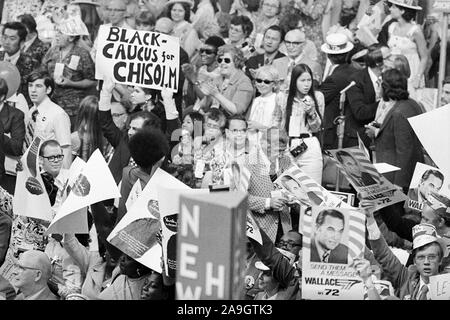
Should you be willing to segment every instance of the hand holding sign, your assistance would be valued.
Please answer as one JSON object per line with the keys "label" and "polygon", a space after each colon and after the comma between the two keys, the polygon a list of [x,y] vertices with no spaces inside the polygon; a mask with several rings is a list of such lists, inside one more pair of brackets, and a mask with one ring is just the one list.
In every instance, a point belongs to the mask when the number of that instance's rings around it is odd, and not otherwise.
{"label": "hand holding sign", "polygon": [[115,84],[111,78],[105,76],[103,84],[102,89],[103,90],[109,93],[113,93],[112,92],[115,87]]}

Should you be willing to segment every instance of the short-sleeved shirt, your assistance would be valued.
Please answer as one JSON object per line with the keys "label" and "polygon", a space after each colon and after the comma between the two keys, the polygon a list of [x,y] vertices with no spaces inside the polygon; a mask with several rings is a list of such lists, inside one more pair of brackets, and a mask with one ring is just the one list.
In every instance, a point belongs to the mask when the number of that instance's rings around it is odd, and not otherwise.
{"label": "short-sleeved shirt", "polygon": [[39,136],[46,140],[52,139],[57,140],[62,147],[65,146],[71,145],[70,120],[66,112],[59,106],[53,102],[47,97],[38,107],[34,106],[29,110],[28,117],[28,121],[31,121],[32,115],[34,111],[38,110],[38,113],[36,117],[36,122],[34,136]]}
{"label": "short-sleeved shirt", "polygon": [[[95,65],[88,50],[76,44],[65,57],[61,56],[59,48],[55,47],[51,48],[44,57],[42,63],[45,67],[50,75],[53,77],[56,63],[62,63],[65,65],[63,75],[66,78],[75,82],[87,79],[91,80],[95,80]],[[82,99],[93,92],[92,90],[84,89],[78,89],[70,87],[63,87],[56,85],[52,96],[53,100],[65,110],[69,116],[74,116],[78,114],[79,106]]]}

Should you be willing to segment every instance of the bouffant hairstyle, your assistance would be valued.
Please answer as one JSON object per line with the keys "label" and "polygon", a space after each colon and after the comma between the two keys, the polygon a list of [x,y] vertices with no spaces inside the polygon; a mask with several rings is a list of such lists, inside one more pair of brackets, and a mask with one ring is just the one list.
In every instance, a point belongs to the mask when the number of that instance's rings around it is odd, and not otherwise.
{"label": "bouffant hairstyle", "polygon": [[384,72],[382,76],[382,82],[383,100],[386,101],[392,100],[396,101],[408,99],[409,95],[407,86],[408,80],[402,72],[396,69],[391,69]]}
{"label": "bouffant hairstyle", "polygon": [[400,54],[394,56],[394,68],[398,70],[408,79],[411,75],[411,71],[410,66],[408,60],[405,55]]}
{"label": "bouffant hairstyle", "polygon": [[245,60],[243,53],[237,48],[233,45],[229,44],[219,47],[217,57],[221,57],[222,56],[226,53],[230,53],[232,56],[234,64],[236,68],[240,69],[244,66]]}
{"label": "bouffant hairstyle", "polygon": [[147,172],[162,158],[168,154],[169,150],[169,145],[167,140],[163,133],[159,130],[146,127],[140,130],[130,138],[129,145],[130,154],[137,165]]}
{"label": "bouffant hairstyle", "polygon": [[231,18],[230,25],[241,25],[242,27],[242,29],[246,37],[249,37],[252,32],[254,28],[252,21],[246,16],[235,16]]}

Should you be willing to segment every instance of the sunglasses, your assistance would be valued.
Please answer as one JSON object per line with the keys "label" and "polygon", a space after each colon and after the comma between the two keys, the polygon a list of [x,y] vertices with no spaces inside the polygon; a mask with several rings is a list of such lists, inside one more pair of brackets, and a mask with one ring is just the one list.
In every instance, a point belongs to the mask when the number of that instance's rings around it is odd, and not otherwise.
{"label": "sunglasses", "polygon": [[255,79],[256,82],[260,84],[263,83],[267,85],[271,84],[272,82],[273,84],[273,80],[271,80],[263,79],[265,80],[261,79]]}
{"label": "sunglasses", "polygon": [[45,156],[41,156],[51,162],[55,162],[63,160],[64,156],[63,154],[59,154],[61,155]]}
{"label": "sunglasses", "polygon": [[208,55],[215,54],[217,53],[217,51],[209,49],[205,49],[203,48],[201,49],[200,50],[200,54],[203,54],[204,53]]}
{"label": "sunglasses", "polygon": [[225,62],[227,64],[231,63],[233,61],[229,58],[218,58],[217,60],[219,64],[223,62]]}

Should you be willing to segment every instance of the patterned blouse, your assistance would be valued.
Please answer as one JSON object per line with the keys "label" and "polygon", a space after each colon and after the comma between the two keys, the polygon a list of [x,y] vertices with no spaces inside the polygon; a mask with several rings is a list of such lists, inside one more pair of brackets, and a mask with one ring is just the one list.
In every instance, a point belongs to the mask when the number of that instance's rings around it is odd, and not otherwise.
{"label": "patterned blouse", "polygon": [[[89,51],[76,44],[65,57],[62,57],[59,47],[51,47],[44,57],[42,63],[46,68],[50,75],[53,76],[56,63],[64,63],[65,67],[64,68],[63,76],[73,81],[80,81],[86,79],[95,80],[95,65],[91,58]],[[56,85],[52,98],[60,106],[66,111],[69,116],[76,116],[78,113],[79,106],[82,99],[88,95],[93,93],[92,90],[80,89],[68,87],[63,87]],[[78,59],[74,57],[79,57],[78,63],[74,62]]]}

